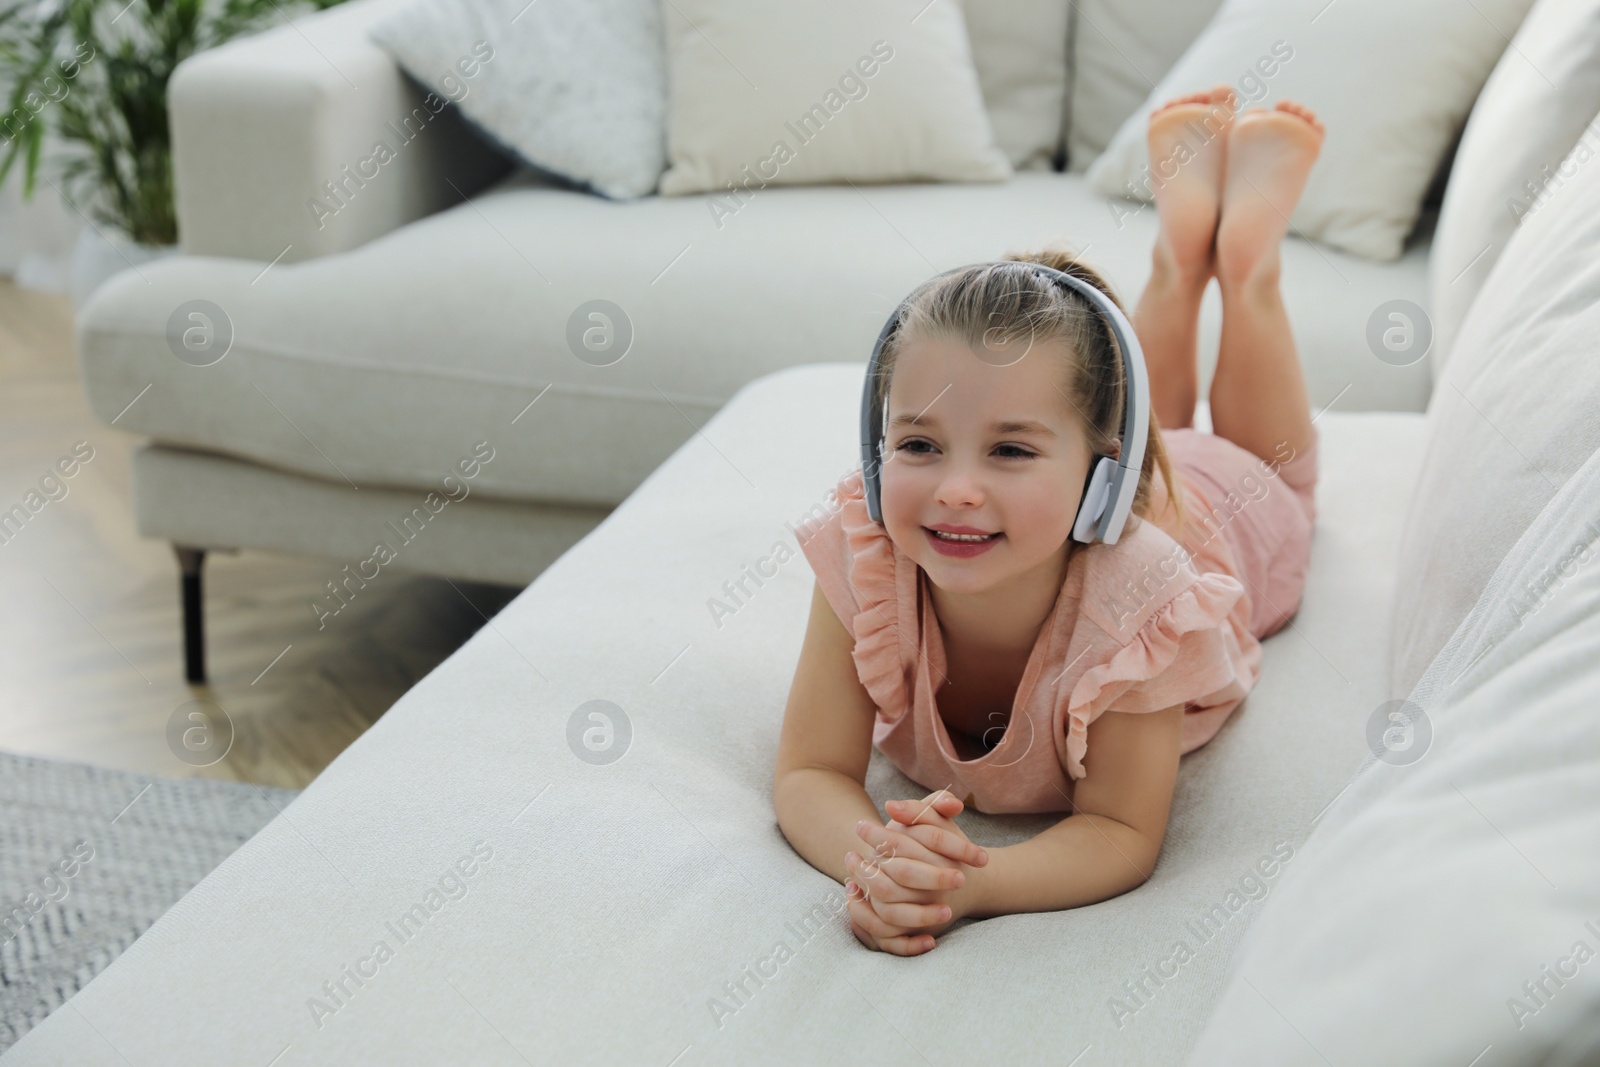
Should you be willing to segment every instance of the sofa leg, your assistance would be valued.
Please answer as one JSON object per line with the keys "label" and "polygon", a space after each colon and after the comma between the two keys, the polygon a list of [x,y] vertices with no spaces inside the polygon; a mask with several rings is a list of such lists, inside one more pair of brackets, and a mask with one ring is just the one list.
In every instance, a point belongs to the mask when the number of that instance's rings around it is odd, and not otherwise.
{"label": "sofa leg", "polygon": [[180,584],[184,638],[184,655],[186,680],[191,683],[205,683],[205,659],[201,573],[206,549],[173,544],[180,568]]}

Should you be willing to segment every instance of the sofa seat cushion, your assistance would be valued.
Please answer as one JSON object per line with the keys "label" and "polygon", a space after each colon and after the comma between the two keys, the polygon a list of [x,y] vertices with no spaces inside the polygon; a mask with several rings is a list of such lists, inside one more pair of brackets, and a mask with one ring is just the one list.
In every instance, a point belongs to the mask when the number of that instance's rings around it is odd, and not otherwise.
{"label": "sofa seat cushion", "polygon": [[[866,950],[848,932],[840,886],[795,853],[774,821],[771,778],[786,696],[803,639],[813,582],[791,529],[854,461],[862,365],[795,367],[750,384],[589,535],[362,735],[275,820],[215,870],[88,986],[14,1048],[16,1064],[267,1063],[291,1044],[290,1062],[516,1062],[505,1042],[538,1063],[669,1063],[689,1046],[696,1061],[839,1060],[873,1047],[877,1062],[924,1062],[905,1040],[930,1053],[979,1033],[999,1063],[1071,1058],[1093,1043],[1097,1062],[1178,1064],[1203,1025],[1234,946],[1324,806],[1361,761],[1367,713],[1388,697],[1384,654],[1400,522],[1420,451],[1421,415],[1330,411],[1322,416],[1318,522],[1304,603],[1290,625],[1264,643],[1263,679],[1225,728],[1181,764],[1168,836],[1151,881],[1095,907],[965,922],[916,963]],[[976,841],[995,848],[1054,825],[1057,817],[966,814],[958,820]],[[875,802],[926,793],[875,752],[866,783]],[[1194,953],[1161,988],[1147,978],[1182,940]],[[369,976],[336,1005],[323,988],[348,966]],[[448,880],[403,941],[388,927]],[[710,607],[742,582],[732,614]]]}
{"label": "sofa seat cushion", "polygon": [[[174,257],[109,281],[81,311],[78,339],[87,391],[98,418],[173,445],[212,450],[353,486],[429,487],[491,429],[506,446],[474,487],[486,497],[593,506],[616,505],[748,381],[804,362],[865,360],[885,318],[906,292],[938,271],[1061,238],[1104,267],[1130,308],[1148,275],[1157,214],[1118,201],[1119,217],[1075,175],[1027,172],[1006,183],[756,188],[715,223],[716,198],[649,198],[623,203],[553,188],[523,175],[348,253],[278,265],[205,257]],[[1290,238],[1285,245],[1282,278],[1313,403],[1348,409],[1424,410],[1429,386],[1425,361],[1399,368],[1375,358],[1365,339],[1373,310],[1393,298],[1426,302],[1426,243],[1395,264],[1374,264]],[[189,318],[198,300],[211,304],[216,347],[231,333],[227,354],[207,367],[180,339],[205,344],[205,325]],[[1221,302],[1213,286],[1201,315],[1203,374],[1214,360]],[[588,317],[605,300],[611,321]]]}

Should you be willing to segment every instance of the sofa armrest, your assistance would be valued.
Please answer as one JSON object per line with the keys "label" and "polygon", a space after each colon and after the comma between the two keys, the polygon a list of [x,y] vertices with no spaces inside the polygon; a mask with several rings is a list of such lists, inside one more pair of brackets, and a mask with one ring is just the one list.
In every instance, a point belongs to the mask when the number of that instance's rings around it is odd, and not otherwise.
{"label": "sofa armrest", "polygon": [[[180,243],[185,253],[292,262],[351,249],[479,191],[511,168],[509,159],[470,129],[455,110],[436,97],[426,106],[427,90],[408,78],[386,52],[368,38],[368,29],[408,0],[356,0],[193,56],[181,64],[170,79],[169,94],[175,191]],[[388,146],[388,159],[377,153],[380,144]]]}

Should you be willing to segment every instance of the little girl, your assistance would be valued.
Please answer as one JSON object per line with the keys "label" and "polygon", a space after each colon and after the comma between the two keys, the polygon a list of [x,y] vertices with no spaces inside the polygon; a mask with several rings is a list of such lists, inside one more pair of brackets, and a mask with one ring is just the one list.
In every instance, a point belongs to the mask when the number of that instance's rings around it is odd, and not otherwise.
{"label": "little girl", "polygon": [[[1288,102],[1235,115],[1236,98],[1226,85],[1171,101],[1152,115],[1147,132],[1160,226],[1150,278],[1132,318],[1146,360],[1153,411],[1133,513],[1116,544],[1082,544],[1069,538],[1093,455],[1118,453],[1125,371],[1099,314],[1082,298],[1029,264],[1043,263],[1112,292],[1097,272],[1061,250],[1040,251],[938,277],[918,290],[883,349],[877,396],[887,396],[880,525],[869,517],[859,468],[837,483],[834,509],[798,529],[816,578],[808,628],[785,714],[775,772],[774,805],[783,834],[810,864],[847,884],[852,931],[866,946],[907,956],[926,952],[957,919],[1088,905],[1131,890],[1149,878],[1163,841],[1180,756],[1208,741],[1259,679],[1261,644],[1298,610],[1309,558],[1318,439],[1278,284],[1280,242],[1323,138],[1323,126],[1307,108]],[[967,805],[989,813],[1071,813],[1035,838],[990,852],[971,842],[952,819]],[[1219,358],[1209,396],[1213,434],[1191,428],[1197,396],[1196,335],[1200,299],[1214,275],[1224,306]],[[889,802],[885,825],[863,786],[873,744],[931,795]]]}

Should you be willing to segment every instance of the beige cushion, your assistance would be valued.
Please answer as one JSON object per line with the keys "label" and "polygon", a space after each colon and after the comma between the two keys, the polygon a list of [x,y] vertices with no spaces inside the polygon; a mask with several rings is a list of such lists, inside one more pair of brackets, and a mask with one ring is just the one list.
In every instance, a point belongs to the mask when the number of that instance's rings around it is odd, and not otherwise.
{"label": "beige cushion", "polygon": [[[1130,307],[1149,275],[1157,218],[1153,209],[1116,224],[1078,175],[1025,171],[1010,182],[768,188],[718,232],[701,197],[651,197],[623,204],[518,179],[348,253],[289,266],[182,255],[111,280],[81,312],[78,339],[88,400],[101,420],[175,444],[223,452],[344,485],[427,487],[493,425],[515,436],[477,481],[482,497],[604,507],[620,502],[748,380],[819,357],[864,363],[892,303],[935,272],[1057,238],[1070,239],[1106,272]],[[1415,247],[1397,264],[1376,264],[1291,239],[1284,244],[1284,290],[1313,404],[1342,410],[1424,410],[1429,386],[1425,364],[1394,368],[1371,357],[1358,338],[1372,308],[1389,299],[1426,300],[1426,246]],[[176,359],[164,332],[175,309],[199,298],[225,309],[235,333],[231,352],[213,366],[195,367]],[[591,366],[569,347],[573,316],[595,298],[618,304],[633,328],[632,348],[622,359]],[[1218,348],[1221,303],[1214,286],[1200,310],[1201,371],[1208,376]]]}
{"label": "beige cushion", "polygon": [[1595,358],[1595,337],[1600,335],[1600,274],[1595,271],[1595,249],[1600,246],[1600,167],[1563,164],[1563,172],[1574,175],[1516,229],[1463,323],[1457,344],[1428,408],[1430,434],[1421,477],[1407,518],[1396,604],[1394,693],[1406,694],[1481,593],[1496,564],[1571,474],[1600,446],[1600,361]]}
{"label": "beige cushion", "polygon": [[1149,173],[1145,137],[1148,114],[1162,101],[1224,82],[1239,88],[1246,77],[1264,82],[1268,94],[1255,97],[1261,107],[1289,98],[1313,108],[1327,128],[1323,148],[1291,220],[1298,233],[1375,260],[1394,260],[1416,221],[1425,194],[1443,156],[1531,0],[1475,0],[1470,10],[1453,0],[1228,0],[1207,28],[1117,132],[1111,144],[1086,172],[1094,189],[1108,196],[1136,195],[1148,200]]}
{"label": "beige cushion", "polygon": [[[1409,707],[1376,705],[1380,728],[1394,731],[1343,791],[1294,860],[1235,957],[1226,988],[1188,1067],[1255,1063],[1280,1065],[1375,1064],[1595,1064],[1600,1051],[1594,1021],[1600,1014],[1600,984],[1593,981],[1600,936],[1595,891],[1600,879],[1600,736],[1594,717],[1600,691],[1600,459],[1597,452],[1533,521],[1452,641],[1429,668]],[[1515,610],[1533,584],[1548,589],[1544,601],[1519,617]],[[1387,718],[1394,710],[1412,718],[1413,726]]]}
{"label": "beige cushion", "polygon": [[[620,1063],[732,1063],[896,1063],[953,1062],[958,1045],[981,1043],[993,1063],[1069,1062],[1145,1064],[1179,1064],[1209,1012],[1235,944],[1278,881],[1294,867],[1311,819],[1363,752],[1359,720],[1387,691],[1381,666],[1399,523],[1420,445],[1420,415],[1327,413],[1323,418],[1318,524],[1304,603],[1290,629],[1264,643],[1263,679],[1220,734],[1181,762],[1167,839],[1150,882],[1100,905],[965,923],[915,962],[867,951],[848,933],[838,884],[798,856],[775,824],[770,789],[782,713],[804,634],[813,578],[789,530],[859,456],[856,434],[863,366],[859,363],[794,368],[750,384],[597,528],[362,735],[277,818],[217,868],[60,1010],[21,1039],[7,1063],[123,1064],[235,1064],[302,1063],[521,1064]],[[1213,935],[1149,1003],[1119,1020],[1107,1003],[1215,907]],[[493,856],[403,944],[387,930],[481,839]],[[593,700],[611,701],[632,723],[626,754],[607,766],[580,759]],[[320,1026],[307,1001],[371,953],[381,937],[395,954]],[[960,821],[980,843],[1010,845],[1055,824],[1060,817],[966,815]],[[876,801],[923,793],[879,754],[871,759],[866,788]],[[765,977],[729,997],[746,966]],[[761,965],[780,938],[794,955]],[[713,614],[712,597],[737,611]]]}
{"label": "beige cushion", "polygon": [[1222,0],[1076,0],[1072,50],[1072,85],[1067,143],[1069,171],[1083,173],[1110,142],[1121,124],[1134,113],[1212,18]]}
{"label": "beige cushion", "polygon": [[1016,169],[1051,169],[1059,146],[1067,97],[1069,13],[1068,0],[962,0],[972,55],[996,141]]}
{"label": "beige cushion", "polygon": [[1600,0],[1538,0],[1488,79],[1468,119],[1443,202],[1430,267],[1434,331],[1432,358],[1437,379],[1465,316],[1521,218],[1542,208],[1546,185],[1559,185],[1572,175],[1557,168],[1582,136],[1589,156],[1574,156],[1572,164],[1584,164],[1600,150],[1600,136],[1592,123],[1600,109]]}
{"label": "beige cushion", "polygon": [[662,195],[726,191],[729,181],[741,186],[734,207],[768,183],[887,182],[911,180],[1000,181],[1012,175],[1011,163],[995,144],[959,5],[933,3],[914,16],[908,5],[890,0],[826,0],[805,4],[763,0],[675,0],[664,7],[669,75],[668,142],[669,168],[660,181]]}

